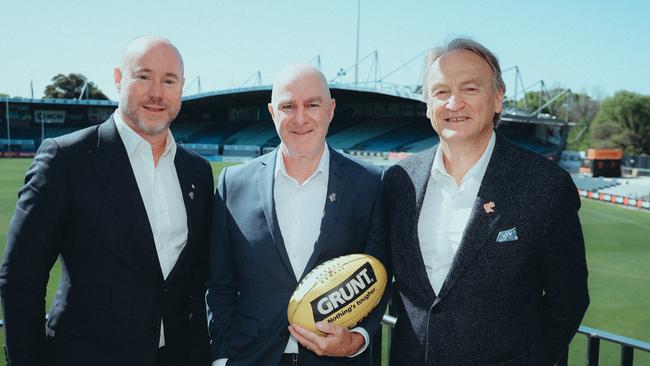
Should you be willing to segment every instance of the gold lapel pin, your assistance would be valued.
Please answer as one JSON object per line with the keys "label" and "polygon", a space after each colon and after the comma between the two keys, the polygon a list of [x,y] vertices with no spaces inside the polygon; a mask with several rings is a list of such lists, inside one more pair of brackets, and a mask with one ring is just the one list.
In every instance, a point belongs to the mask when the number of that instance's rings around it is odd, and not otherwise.
{"label": "gold lapel pin", "polygon": [[335,202],[336,200],[336,193],[331,193],[328,197],[331,202]]}
{"label": "gold lapel pin", "polygon": [[486,213],[494,213],[495,203],[491,201],[483,205],[483,207]]}

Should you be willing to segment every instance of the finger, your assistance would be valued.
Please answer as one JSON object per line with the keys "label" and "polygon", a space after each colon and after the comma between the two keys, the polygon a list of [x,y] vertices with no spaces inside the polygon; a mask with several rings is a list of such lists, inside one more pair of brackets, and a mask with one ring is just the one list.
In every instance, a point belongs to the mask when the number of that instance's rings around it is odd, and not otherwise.
{"label": "finger", "polygon": [[[317,344],[315,343],[303,336],[303,334],[299,332],[296,328],[297,326],[290,325],[288,329],[291,334],[300,344],[309,349],[315,352],[320,351],[321,351]],[[302,329],[302,330],[306,331],[312,334],[314,334],[313,333],[303,328]]]}
{"label": "finger", "polygon": [[347,332],[349,332],[347,328],[334,324],[322,322],[323,321],[318,321],[320,322],[316,322],[316,325],[317,329],[326,334],[337,335],[343,335]]}

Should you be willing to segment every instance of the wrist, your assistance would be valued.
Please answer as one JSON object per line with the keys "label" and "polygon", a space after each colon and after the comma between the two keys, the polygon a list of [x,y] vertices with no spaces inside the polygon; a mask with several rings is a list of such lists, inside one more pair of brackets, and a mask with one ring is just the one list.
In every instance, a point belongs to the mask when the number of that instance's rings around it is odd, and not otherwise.
{"label": "wrist", "polygon": [[350,349],[348,353],[348,357],[355,355],[360,351],[365,344],[365,339],[363,335],[357,332],[351,332],[352,340],[350,343]]}

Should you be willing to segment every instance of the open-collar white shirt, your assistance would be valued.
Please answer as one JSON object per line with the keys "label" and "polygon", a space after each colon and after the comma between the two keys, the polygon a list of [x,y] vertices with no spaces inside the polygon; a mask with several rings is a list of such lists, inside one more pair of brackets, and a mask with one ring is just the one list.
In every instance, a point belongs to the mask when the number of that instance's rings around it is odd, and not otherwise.
{"label": "open-collar white shirt", "polygon": [[[118,113],[114,113],[113,117],[119,135],[125,147],[145,208],[152,233],[160,266],[164,278],[168,277],[187,242],[188,235],[187,216],[180,185],[174,163],[177,147],[174,139],[170,131],[168,131],[165,147],[157,165],[155,165],[151,145],[126,124]],[[161,328],[159,346],[165,346],[163,321],[161,321]]]}
{"label": "open-collar white shirt", "polygon": [[[326,144],[318,165],[312,175],[301,184],[287,173],[284,162],[282,145],[278,148],[275,165],[274,184],[274,203],[280,229],[284,243],[296,280],[300,279],[313,252],[315,244],[320,234],[320,229],[326,200],[328,183],[330,154]],[[291,335],[284,353],[298,353],[298,347],[297,340]]]}
{"label": "open-collar white shirt", "polygon": [[418,235],[421,253],[429,280],[436,294],[440,291],[450,269],[454,258],[460,244],[471,214],[472,209],[494,148],[496,137],[494,131],[485,150],[479,159],[467,172],[458,187],[453,177],[448,174],[444,165],[443,152],[441,144],[437,147],[418,222]]}

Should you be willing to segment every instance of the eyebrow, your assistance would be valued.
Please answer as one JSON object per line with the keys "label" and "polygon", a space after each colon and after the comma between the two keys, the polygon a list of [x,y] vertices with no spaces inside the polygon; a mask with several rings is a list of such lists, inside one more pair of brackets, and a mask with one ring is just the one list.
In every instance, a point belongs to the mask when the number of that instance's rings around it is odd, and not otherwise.
{"label": "eyebrow", "polygon": [[[460,83],[461,86],[464,86],[468,84],[473,84],[480,85],[479,79],[470,79]],[[448,87],[447,84],[443,83],[435,83],[431,85],[430,90],[434,90],[441,87]]]}
{"label": "eyebrow", "polygon": [[[143,73],[152,73],[153,71],[153,70],[146,68],[142,68],[134,71],[134,74]],[[169,73],[165,73],[165,77],[171,77],[177,80],[179,80],[179,76],[175,73],[171,72],[167,72]]]}
{"label": "eyebrow", "polygon": [[[321,96],[316,96],[308,98],[307,98],[304,103],[321,102],[322,104],[323,100],[323,97]],[[282,105],[286,104],[295,103],[295,100],[293,99],[281,99],[278,101],[278,105]]]}

